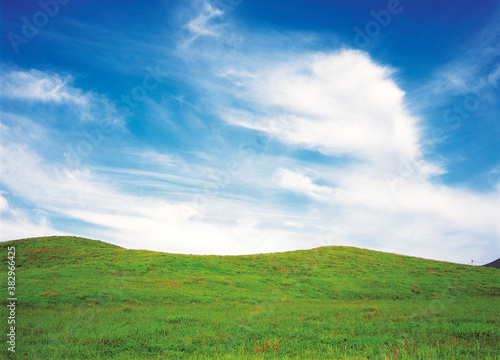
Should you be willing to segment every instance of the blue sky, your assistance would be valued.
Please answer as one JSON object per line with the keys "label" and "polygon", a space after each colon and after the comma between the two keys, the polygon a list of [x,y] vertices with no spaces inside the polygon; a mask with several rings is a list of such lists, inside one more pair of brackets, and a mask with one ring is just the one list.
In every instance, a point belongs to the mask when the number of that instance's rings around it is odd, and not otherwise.
{"label": "blue sky", "polygon": [[345,245],[462,263],[491,261],[499,256],[500,172],[500,107],[500,7],[496,1],[376,1],[372,2],[219,0],[209,1],[109,1],[43,0],[39,2],[1,2],[2,26],[0,109],[0,240],[67,233],[107,241],[124,247],[193,254],[242,254],[296,250],[331,245]]}

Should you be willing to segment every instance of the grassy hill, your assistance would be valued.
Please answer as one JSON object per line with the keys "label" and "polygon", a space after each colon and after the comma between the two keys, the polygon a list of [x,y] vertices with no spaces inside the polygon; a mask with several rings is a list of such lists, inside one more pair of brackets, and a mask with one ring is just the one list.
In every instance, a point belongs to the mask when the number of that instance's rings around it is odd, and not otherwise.
{"label": "grassy hill", "polygon": [[[49,237],[20,240],[0,243],[6,260],[8,246],[16,246],[16,295],[18,299],[16,319],[17,339],[15,356],[11,356],[4,345],[1,355],[18,359],[260,359],[266,358],[289,359],[498,359],[498,344],[500,340],[500,270],[492,268],[467,266],[346,247],[324,247],[310,250],[245,256],[194,256],[125,249],[102,242],[73,237]],[[8,309],[3,306],[3,316],[8,316]]]}

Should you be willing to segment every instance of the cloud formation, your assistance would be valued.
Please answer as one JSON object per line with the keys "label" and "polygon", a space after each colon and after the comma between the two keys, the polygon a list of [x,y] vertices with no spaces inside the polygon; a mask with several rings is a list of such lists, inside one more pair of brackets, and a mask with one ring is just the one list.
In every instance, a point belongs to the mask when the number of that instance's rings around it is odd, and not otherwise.
{"label": "cloud formation", "polygon": [[314,183],[311,178],[303,174],[286,169],[282,168],[277,168],[276,175],[279,181],[279,185],[283,188],[294,192],[301,193],[319,200],[324,199],[328,200],[334,193],[334,189],[330,187],[326,186],[321,186]]}
{"label": "cloud formation", "polygon": [[123,117],[117,110],[115,105],[109,101],[106,97],[91,91],[83,91],[73,85],[74,81],[73,77],[69,75],[64,75],[50,72],[32,69],[28,70],[4,70],[0,72],[0,78],[3,85],[0,91],[0,97],[13,103],[27,103],[38,111],[37,105],[51,105],[72,111],[75,115],[74,117],[82,121],[107,121],[117,127],[123,127],[124,123]]}
{"label": "cloud formation", "polygon": [[329,155],[347,155],[374,160],[384,156],[402,155],[407,157],[414,156],[418,151],[419,132],[414,118],[405,110],[403,100],[404,93],[390,77],[391,69],[376,64],[364,53],[354,50],[345,50],[329,54],[323,53],[315,53],[294,57],[288,61],[273,64],[258,70],[250,77],[239,77],[237,81],[243,88],[243,97],[258,109],[284,109],[285,113],[280,120],[279,129],[273,129],[273,120],[260,113],[227,117],[228,122],[270,133],[274,132],[285,141],[291,144],[302,146],[317,150]]}

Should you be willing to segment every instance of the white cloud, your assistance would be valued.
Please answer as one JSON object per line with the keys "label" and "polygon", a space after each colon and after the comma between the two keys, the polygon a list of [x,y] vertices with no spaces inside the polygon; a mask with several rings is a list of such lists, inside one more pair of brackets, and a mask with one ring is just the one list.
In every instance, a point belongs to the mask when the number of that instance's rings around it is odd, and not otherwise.
{"label": "white cloud", "polygon": [[[230,123],[266,132],[277,136],[287,143],[317,150],[329,155],[346,155],[373,161],[393,161],[401,156],[408,158],[418,156],[420,135],[416,119],[407,112],[403,99],[404,94],[391,78],[392,70],[376,64],[364,53],[354,50],[344,50],[334,53],[312,53],[305,55],[293,56],[288,60],[260,66],[253,70],[254,76],[233,77],[238,85],[231,89],[249,108],[258,109],[257,112],[234,109],[222,109],[220,116]],[[280,117],[273,116],[274,109],[284,109]]]}
{"label": "white cloud", "polygon": [[[257,252],[270,252],[293,248],[302,241],[298,235],[275,226],[262,231],[258,226],[261,221],[274,218],[286,219],[286,215],[276,212],[265,212],[259,204],[249,207],[246,200],[228,200],[224,195],[211,199],[203,216],[190,220],[185,218],[181,210],[182,205],[192,206],[193,194],[185,194],[183,202],[157,195],[148,196],[126,191],[122,188],[128,180],[122,177],[112,185],[109,177],[83,168],[72,170],[59,167],[47,162],[26,145],[20,146],[3,137],[0,152],[1,171],[0,181],[12,196],[47,214],[37,221],[29,220],[14,214],[13,219],[7,219],[0,235],[1,240],[8,240],[17,237],[58,234],[46,220],[47,216],[64,217],[88,226],[80,225],[72,234],[97,238],[127,247],[200,254],[237,254]],[[150,178],[156,174],[142,173],[135,183],[136,187],[151,190]],[[154,155],[150,160],[154,164],[165,159],[160,154],[145,152]],[[172,192],[181,195],[183,187],[179,185],[173,187]],[[197,190],[203,196],[203,186]],[[24,228],[16,230],[16,225]],[[102,171],[108,174],[113,172]]]}
{"label": "white cloud", "polygon": [[67,102],[79,105],[87,105],[88,99],[78,90],[70,87],[68,83],[72,81],[70,76],[63,77],[58,75],[45,73],[38,70],[32,69],[29,71],[13,71],[3,72],[1,77],[3,84],[0,94],[3,98],[17,99],[32,100],[44,102],[53,102],[58,103]]}
{"label": "white cloud", "polygon": [[[23,238],[27,238],[41,236],[47,236],[61,234],[60,232],[54,229],[45,215],[35,210],[30,214],[25,210],[14,207],[11,206],[3,195],[0,195],[0,241],[11,240]],[[0,191],[0,194],[8,194],[4,191]]]}
{"label": "white cloud", "polygon": [[35,222],[23,218],[17,214],[17,217],[8,219],[3,218],[0,228],[0,241],[14,240],[18,239],[57,235],[64,235],[63,233],[53,228],[51,224],[49,224],[45,221]]}
{"label": "white cloud", "polygon": [[314,184],[310,177],[303,174],[286,169],[280,168],[276,170],[276,175],[278,178],[280,186],[291,191],[305,194],[314,198],[319,199],[328,200],[334,193],[334,189],[327,186],[322,186]]}
{"label": "white cloud", "polygon": [[183,37],[180,48],[184,50],[196,41],[198,40],[202,42],[208,39],[219,39],[222,35],[226,36],[229,24],[222,21],[223,11],[214,7],[211,3],[203,1],[195,1],[192,8],[189,12],[189,15],[184,14],[182,18],[188,17],[188,21],[181,27],[187,31],[187,36]]}
{"label": "white cloud", "polygon": [[[442,226],[450,231],[462,231],[477,234],[477,236],[494,239],[500,235],[500,227],[496,219],[500,209],[500,192],[486,193],[475,193],[465,189],[455,188],[434,184],[430,182],[409,179],[399,181],[392,188],[382,176],[374,176],[376,172],[367,168],[353,168],[346,171],[339,177],[337,186],[342,190],[342,196],[338,198],[351,207],[354,213],[361,207],[375,211],[382,211],[392,214],[398,214],[410,219],[421,221],[425,219],[440,222]],[[398,223],[393,223],[390,228],[398,228]]]}
{"label": "white cloud", "polygon": [[188,22],[186,26],[189,31],[193,34],[193,40],[200,36],[206,36],[217,37],[220,32],[220,27],[210,23],[215,17],[219,17],[224,14],[222,11],[213,8],[211,4],[205,3],[202,10],[197,16]]}
{"label": "white cloud", "polygon": [[[410,179],[396,184],[394,194],[377,167],[370,163],[332,167],[305,163],[296,171],[292,160],[285,160],[283,166],[270,171],[277,160],[265,155],[259,156],[240,169],[240,175],[231,178],[230,185],[239,188],[244,184],[272,194],[271,181],[275,180],[281,188],[305,194],[323,204],[320,211],[315,208],[299,211],[288,209],[265,198],[237,197],[223,191],[209,201],[201,215],[186,220],[181,211],[182,206],[192,206],[193,195],[204,195],[204,184],[209,183],[208,168],[184,163],[174,157],[149,150],[141,153],[125,149],[123,154],[129,154],[154,167],[161,166],[162,173],[135,170],[99,169],[99,175],[86,168],[68,170],[47,162],[26,145],[16,144],[9,136],[3,136],[0,151],[2,166],[0,180],[11,196],[53,215],[89,224],[78,228],[76,235],[98,238],[131,248],[141,248],[183,253],[214,254],[235,254],[291,250],[322,245],[344,244],[442,259],[461,261],[460,252],[486,257],[483,248],[495,249],[490,240],[499,235],[496,217],[498,195],[485,195],[433,185],[418,179]],[[3,222],[2,240],[37,235],[48,235],[61,232],[42,219],[34,221],[18,216]],[[180,201],[153,191],[149,196],[123,190],[131,175],[136,188],[148,190],[164,181],[169,184],[168,191],[181,197]],[[187,193],[180,183],[193,186],[192,193]],[[483,244],[481,248],[473,248],[471,238]],[[2,135],[9,134],[9,128],[3,124]],[[318,185],[318,179],[327,180],[327,185]],[[321,242],[321,238],[329,238],[328,242]],[[183,164],[180,173],[178,164]],[[153,185],[151,179],[158,179]],[[113,176],[117,171],[119,178]]]}
{"label": "white cloud", "polygon": [[6,212],[9,211],[9,205],[7,199],[1,195],[0,196],[0,213]]}
{"label": "white cloud", "polygon": [[0,78],[2,82],[2,86],[0,89],[0,98],[12,101],[20,101],[26,111],[26,101],[29,104],[35,104],[39,103],[52,105],[58,107],[65,107],[75,114],[74,118],[80,119],[82,121],[106,121],[118,127],[124,127],[124,119],[118,112],[115,106],[104,96],[91,91],[85,92],[71,84],[75,81],[72,76],[31,69],[30,71],[18,70],[5,70],[0,73]]}

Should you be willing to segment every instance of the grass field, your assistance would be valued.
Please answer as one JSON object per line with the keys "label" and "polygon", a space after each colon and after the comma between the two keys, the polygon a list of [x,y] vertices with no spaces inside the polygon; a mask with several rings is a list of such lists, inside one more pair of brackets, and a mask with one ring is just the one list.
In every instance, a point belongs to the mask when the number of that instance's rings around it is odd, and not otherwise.
{"label": "grass field", "polygon": [[[123,249],[106,243],[73,237],[49,237],[0,243],[4,256],[4,303],[7,296],[7,246],[16,246],[16,353],[11,355],[4,340],[0,357],[8,359],[338,359],[499,359],[500,326],[500,269],[467,266],[346,247],[324,247],[311,250],[246,256],[192,256]],[[4,331],[8,332],[8,310],[4,305],[2,312]]]}

